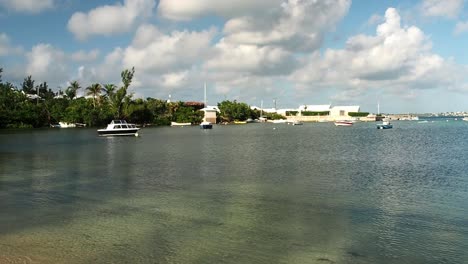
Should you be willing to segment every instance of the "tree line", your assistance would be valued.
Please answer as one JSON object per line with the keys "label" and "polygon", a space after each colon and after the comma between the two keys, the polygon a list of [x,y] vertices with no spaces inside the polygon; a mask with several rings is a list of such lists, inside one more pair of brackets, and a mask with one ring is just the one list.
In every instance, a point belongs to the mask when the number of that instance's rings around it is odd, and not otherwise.
{"label": "tree line", "polygon": [[[138,98],[134,99],[133,94],[128,92],[136,69],[126,69],[121,72],[122,87],[111,83],[106,84],[94,83],[87,87],[82,87],[78,81],[72,81],[64,91],[53,92],[46,82],[37,84],[31,76],[27,76],[18,87],[11,83],[2,81],[3,68],[0,68],[0,128],[29,128],[46,127],[59,122],[76,123],[83,123],[89,126],[103,126],[107,124],[113,119],[124,119],[135,124],[160,125],[168,125],[172,122],[189,122],[196,125],[202,121],[204,113],[200,110],[205,107],[203,103],[193,102],[170,102],[149,97],[145,99]],[[224,101],[218,104],[220,111],[217,118],[218,122],[231,122],[236,120],[243,121],[249,118],[255,119],[260,116],[260,111],[251,109],[247,104],[234,101]],[[83,88],[87,97],[77,97],[78,92]],[[282,117],[268,114],[273,119]]]}

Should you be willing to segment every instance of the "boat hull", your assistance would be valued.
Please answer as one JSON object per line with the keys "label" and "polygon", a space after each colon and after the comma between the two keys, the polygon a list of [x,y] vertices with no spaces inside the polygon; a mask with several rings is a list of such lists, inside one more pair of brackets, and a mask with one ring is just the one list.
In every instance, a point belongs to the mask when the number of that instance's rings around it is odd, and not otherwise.
{"label": "boat hull", "polygon": [[200,129],[212,129],[213,127],[213,125],[211,124],[201,124],[200,127]]}
{"label": "boat hull", "polygon": [[134,128],[130,129],[115,129],[109,130],[105,129],[101,129],[97,131],[99,136],[137,136],[138,134],[139,128]]}
{"label": "boat hull", "polygon": [[377,129],[389,129],[393,128],[393,125],[377,125]]}
{"label": "boat hull", "polygon": [[171,126],[191,126],[191,123],[185,123],[171,122]]}
{"label": "boat hull", "polygon": [[353,124],[352,122],[338,121],[334,123],[336,127],[337,126],[352,126]]}

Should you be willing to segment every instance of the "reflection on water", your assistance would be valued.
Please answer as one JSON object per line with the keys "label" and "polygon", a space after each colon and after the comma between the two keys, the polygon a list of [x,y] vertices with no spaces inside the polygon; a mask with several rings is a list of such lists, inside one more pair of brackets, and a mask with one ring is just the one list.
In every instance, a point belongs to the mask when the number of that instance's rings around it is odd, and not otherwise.
{"label": "reflection on water", "polygon": [[420,125],[414,122],[396,122],[393,130],[378,131],[373,124],[358,123],[348,128],[338,128],[326,123],[308,124],[299,127],[280,124],[252,124],[240,126],[217,126],[209,132],[196,127],[143,129],[140,137],[98,137],[93,129],[0,131],[0,263],[251,263],[467,263],[468,234],[467,207],[468,189],[466,157],[468,124],[461,122],[443,122]]}

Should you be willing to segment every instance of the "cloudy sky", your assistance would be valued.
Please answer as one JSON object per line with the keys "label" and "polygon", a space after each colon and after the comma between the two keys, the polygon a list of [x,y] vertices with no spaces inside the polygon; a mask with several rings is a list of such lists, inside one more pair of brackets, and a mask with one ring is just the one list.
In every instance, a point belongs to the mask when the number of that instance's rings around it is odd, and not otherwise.
{"label": "cloudy sky", "polygon": [[382,111],[399,113],[418,112],[468,111],[468,6],[465,0],[370,1],[366,0],[241,0],[231,1],[209,0],[111,0],[88,1],[68,0],[0,0],[0,67],[4,68],[3,80],[19,84],[29,74],[38,82],[47,81],[53,90],[66,88],[69,81],[78,80],[84,87],[94,82],[118,84],[121,70],[135,66],[136,72],[132,90],[136,97],[150,97],[167,99],[170,94],[173,100],[203,100],[203,88],[205,81],[208,88],[208,104],[214,104],[225,99],[242,101],[257,106],[263,99],[264,107],[271,107],[275,99],[279,108],[297,107],[301,104],[361,105],[361,110],[375,112],[378,101]]}

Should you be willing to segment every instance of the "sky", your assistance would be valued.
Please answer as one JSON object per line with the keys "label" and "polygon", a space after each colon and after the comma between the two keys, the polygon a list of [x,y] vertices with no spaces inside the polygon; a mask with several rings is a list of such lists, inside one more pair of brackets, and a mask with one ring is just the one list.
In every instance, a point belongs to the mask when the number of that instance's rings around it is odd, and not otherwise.
{"label": "sky", "polygon": [[365,0],[242,0],[230,1],[208,0],[103,0],[96,1],[60,0],[0,0],[0,67],[4,70],[2,79],[19,86],[28,74],[38,83],[46,81],[54,91],[66,89],[70,82],[76,80],[85,88],[93,83],[109,83],[120,84],[120,71],[135,67],[135,77],[130,89],[136,99],[149,97],[179,101],[203,101],[205,82],[209,106],[224,100],[236,100],[254,106],[272,107],[275,101],[278,108],[294,108],[306,104],[361,105],[361,111],[376,112],[378,102],[383,113],[419,113],[457,111],[468,111],[468,6],[465,0],[392,0],[369,1]]}

